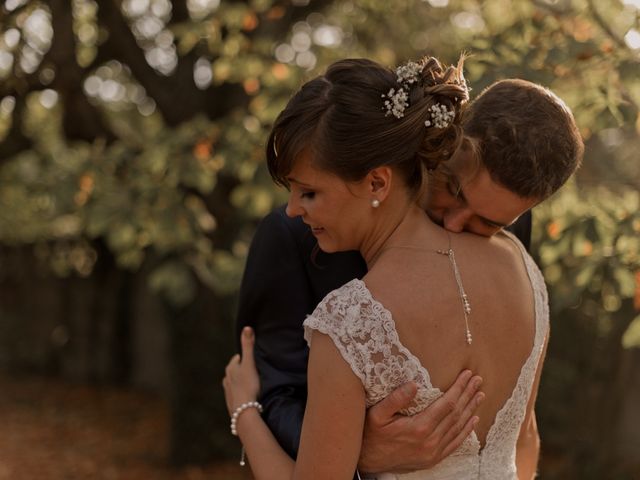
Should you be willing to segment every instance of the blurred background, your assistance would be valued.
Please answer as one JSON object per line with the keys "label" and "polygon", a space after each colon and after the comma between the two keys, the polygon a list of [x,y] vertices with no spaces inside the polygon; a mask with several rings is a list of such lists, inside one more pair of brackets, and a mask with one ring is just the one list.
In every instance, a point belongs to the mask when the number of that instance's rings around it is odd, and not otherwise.
{"label": "blurred background", "polygon": [[240,444],[231,436],[220,383],[225,363],[235,351],[233,326],[236,297],[246,254],[257,221],[285,198],[266,173],[263,149],[269,126],[296,88],[339,57],[369,57],[391,67],[429,52],[452,64],[463,50],[472,54],[465,67],[474,96],[496,79],[518,76],[550,87],[572,107],[586,144],[585,161],[575,180],[534,212],[534,256],[543,269],[551,294],[552,335],[538,403],[538,416],[543,442],[540,470],[542,479],[640,479],[640,39],[640,0],[376,0],[352,1],[306,0],[5,0],[0,8],[0,433],[0,479],[158,479],[251,478],[236,467]]}

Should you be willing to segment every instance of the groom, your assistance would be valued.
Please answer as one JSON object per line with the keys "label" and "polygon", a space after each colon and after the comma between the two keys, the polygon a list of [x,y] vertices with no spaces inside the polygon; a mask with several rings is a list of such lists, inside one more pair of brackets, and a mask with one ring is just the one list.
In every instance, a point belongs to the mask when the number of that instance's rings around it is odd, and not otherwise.
{"label": "groom", "polygon": [[[461,153],[430,174],[424,208],[433,220],[452,232],[466,231],[489,237],[506,227],[529,248],[531,217],[529,209],[556,191],[579,166],[583,150],[582,141],[570,111],[557,96],[537,85],[519,80],[506,80],[491,85],[468,108],[462,125],[474,148]],[[307,393],[306,374],[308,350],[303,337],[302,322],[328,292],[366,273],[366,264],[357,252],[325,253],[316,249],[316,241],[300,218],[289,218],[282,206],[263,219],[257,230],[250,249],[241,289],[237,322],[237,336],[245,325],[256,330],[255,359],[261,382],[260,402],[264,405],[264,419],[283,448],[295,459],[297,452]],[[457,448],[468,434],[469,421],[477,405],[478,378],[464,371],[443,397],[417,415],[407,418],[396,413],[410,403],[416,392],[414,384],[404,385],[383,401],[368,409],[359,469],[366,472],[419,470],[433,466]],[[533,424],[526,426],[531,449],[538,449],[538,436],[534,418]]]}

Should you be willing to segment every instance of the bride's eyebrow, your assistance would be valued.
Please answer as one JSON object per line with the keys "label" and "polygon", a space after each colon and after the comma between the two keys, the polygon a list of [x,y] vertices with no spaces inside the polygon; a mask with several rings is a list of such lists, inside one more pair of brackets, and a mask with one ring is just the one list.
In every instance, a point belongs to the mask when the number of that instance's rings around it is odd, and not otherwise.
{"label": "bride's eyebrow", "polygon": [[310,185],[295,179],[296,178],[290,177],[286,177],[286,180],[290,183],[295,183],[301,186],[312,188],[312,185]]}

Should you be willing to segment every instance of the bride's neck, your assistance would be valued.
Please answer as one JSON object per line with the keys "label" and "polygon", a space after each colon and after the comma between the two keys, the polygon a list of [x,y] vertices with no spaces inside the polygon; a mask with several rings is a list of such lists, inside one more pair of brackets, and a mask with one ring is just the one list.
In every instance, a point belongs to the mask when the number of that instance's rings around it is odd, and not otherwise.
{"label": "bride's neck", "polygon": [[415,227],[425,222],[430,222],[424,211],[414,202],[407,202],[405,205],[397,209],[398,214],[385,216],[385,221],[375,228],[368,242],[364,243],[360,251],[367,264],[367,268],[371,269],[383,251],[387,249],[392,245],[409,245],[414,243],[418,244],[423,243],[416,237],[421,229]]}

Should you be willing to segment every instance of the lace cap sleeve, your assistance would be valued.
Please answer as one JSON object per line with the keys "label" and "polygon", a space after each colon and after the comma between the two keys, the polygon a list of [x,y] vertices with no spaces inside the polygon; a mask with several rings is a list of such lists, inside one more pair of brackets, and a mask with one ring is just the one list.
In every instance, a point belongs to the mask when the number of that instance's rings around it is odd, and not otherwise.
{"label": "lace cap sleeve", "polygon": [[367,379],[367,367],[371,361],[371,356],[375,353],[372,349],[374,334],[373,330],[375,325],[380,323],[376,319],[375,305],[363,282],[356,279],[331,292],[321,301],[312,314],[307,317],[303,324],[304,328],[304,336],[310,348],[314,330],[328,335],[332,340],[343,358],[366,387]]}

